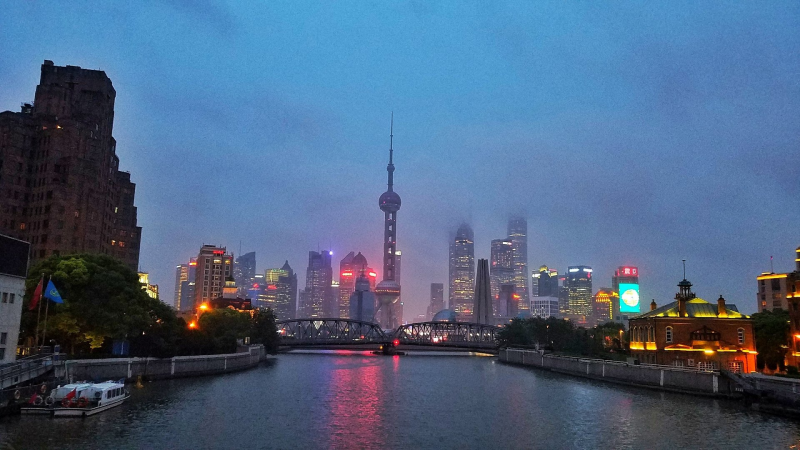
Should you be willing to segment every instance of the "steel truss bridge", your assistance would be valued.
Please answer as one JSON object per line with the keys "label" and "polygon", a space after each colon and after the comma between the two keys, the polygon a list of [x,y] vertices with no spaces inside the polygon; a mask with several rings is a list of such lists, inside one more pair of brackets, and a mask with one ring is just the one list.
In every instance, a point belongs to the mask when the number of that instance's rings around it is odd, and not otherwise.
{"label": "steel truss bridge", "polygon": [[426,322],[403,325],[392,331],[383,331],[377,323],[354,320],[334,318],[311,318],[276,321],[276,324],[280,338],[280,346],[287,348],[377,348],[382,345],[391,345],[398,342],[400,348],[407,346],[413,346],[421,350],[455,350],[496,351],[497,347],[496,335],[499,330],[497,326],[460,322]]}

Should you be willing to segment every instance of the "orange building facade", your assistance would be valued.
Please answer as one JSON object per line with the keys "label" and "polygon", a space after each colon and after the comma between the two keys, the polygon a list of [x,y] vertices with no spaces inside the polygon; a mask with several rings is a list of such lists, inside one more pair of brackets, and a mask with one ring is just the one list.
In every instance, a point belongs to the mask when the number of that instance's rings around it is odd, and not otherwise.
{"label": "orange building facade", "polygon": [[676,296],[676,301],[659,308],[655,302],[651,303],[651,310],[629,320],[629,335],[631,355],[645,363],[713,370],[725,369],[738,373],[747,373],[756,371],[756,356],[755,339],[752,322],[749,316],[739,313],[735,305],[726,305],[725,299],[721,297],[713,304],[695,296],[691,291],[692,284],[684,279],[679,284],[680,291]]}

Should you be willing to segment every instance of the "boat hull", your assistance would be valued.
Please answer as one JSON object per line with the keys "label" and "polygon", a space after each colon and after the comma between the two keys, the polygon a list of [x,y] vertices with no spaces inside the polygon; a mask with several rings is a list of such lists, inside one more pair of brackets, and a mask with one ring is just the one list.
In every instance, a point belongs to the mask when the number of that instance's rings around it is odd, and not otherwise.
{"label": "boat hull", "polygon": [[21,408],[21,414],[40,415],[49,415],[52,417],[88,417],[118,406],[130,397],[130,393],[117,401],[113,401],[99,406],[81,408],[77,407],[25,407]]}

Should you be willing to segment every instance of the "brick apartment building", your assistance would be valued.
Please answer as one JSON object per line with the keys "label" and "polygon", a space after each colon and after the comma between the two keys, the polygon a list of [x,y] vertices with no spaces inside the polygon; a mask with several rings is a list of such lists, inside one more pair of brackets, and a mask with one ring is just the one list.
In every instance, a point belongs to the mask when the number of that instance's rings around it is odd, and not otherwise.
{"label": "brick apartment building", "polygon": [[41,67],[41,76],[33,104],[23,104],[20,112],[4,111],[0,115],[0,233],[30,242],[32,262],[52,255],[87,252],[111,255],[123,261],[134,271],[138,268],[141,228],[137,226],[137,210],[134,204],[135,184],[131,182],[130,173],[119,171],[119,160],[115,153],[116,142],[112,135],[114,112],[115,91],[110,80],[103,71],[83,69],[75,66],[58,67],[47,59]]}

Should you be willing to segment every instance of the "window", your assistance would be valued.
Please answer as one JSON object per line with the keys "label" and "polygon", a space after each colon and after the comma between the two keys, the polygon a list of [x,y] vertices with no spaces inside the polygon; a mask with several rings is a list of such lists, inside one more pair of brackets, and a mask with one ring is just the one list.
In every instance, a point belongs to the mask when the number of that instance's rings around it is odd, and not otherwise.
{"label": "window", "polygon": [[0,348],[0,361],[4,360],[5,356],[5,348]]}
{"label": "window", "polygon": [[716,369],[716,363],[712,361],[700,361],[702,362],[697,362],[696,367],[700,370],[707,370],[711,371]]}
{"label": "window", "polygon": [[2,293],[2,303],[7,303],[8,301],[8,293]]}
{"label": "window", "polygon": [[1,334],[0,332],[0,345],[5,345],[7,340],[7,334],[6,332],[2,332]]}
{"label": "window", "polygon": [[13,304],[15,300],[15,295],[14,293],[10,293],[9,296],[9,303]]}
{"label": "window", "polygon": [[665,338],[667,343],[672,343],[673,341],[673,328],[669,326],[665,328]]}
{"label": "window", "polygon": [[744,344],[745,342],[745,331],[743,328],[739,328],[737,331],[738,337],[738,343],[740,344]]}

